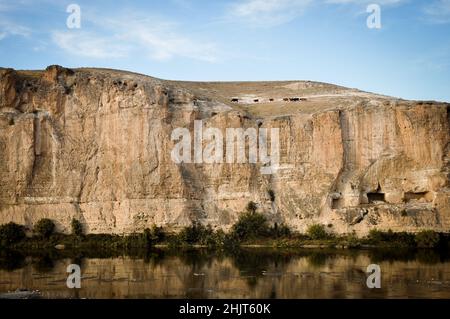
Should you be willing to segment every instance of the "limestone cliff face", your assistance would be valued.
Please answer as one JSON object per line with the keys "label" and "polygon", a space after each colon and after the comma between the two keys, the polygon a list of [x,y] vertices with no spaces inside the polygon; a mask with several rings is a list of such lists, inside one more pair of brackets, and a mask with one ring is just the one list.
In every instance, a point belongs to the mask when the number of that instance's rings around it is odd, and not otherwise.
{"label": "limestone cliff face", "polygon": [[[450,231],[450,159],[449,132],[450,106],[446,103],[405,101],[325,84],[306,82],[218,83],[196,83],[165,81],[141,75],[111,70],[85,69],[69,70],[55,65],[42,72],[30,72],[0,69],[0,224],[12,221],[30,226],[43,217],[54,219],[60,231],[68,231],[73,216],[83,222],[87,231],[93,233],[125,233],[139,231],[154,224],[174,229],[189,225],[193,220],[226,229],[234,223],[249,201],[253,199],[272,222],[285,223],[302,232],[312,223],[323,223],[336,233],[355,232],[363,234],[372,228],[414,231],[431,228],[440,231]],[[202,120],[204,128],[213,127],[224,131],[228,128],[279,128],[281,152],[280,169],[273,175],[261,175],[259,163],[176,164],[170,156],[176,141],[170,140],[173,129],[182,127],[193,130],[195,120]],[[302,101],[284,101],[286,97],[302,96]]]}

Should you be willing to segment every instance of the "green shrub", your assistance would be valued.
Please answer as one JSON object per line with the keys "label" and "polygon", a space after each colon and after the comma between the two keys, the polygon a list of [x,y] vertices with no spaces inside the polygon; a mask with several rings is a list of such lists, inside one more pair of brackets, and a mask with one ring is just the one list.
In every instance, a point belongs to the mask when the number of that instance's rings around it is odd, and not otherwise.
{"label": "green shrub", "polygon": [[192,225],[181,230],[178,234],[174,235],[168,237],[168,241],[169,247],[174,248],[187,246],[196,244],[206,246],[210,248],[222,248],[235,246],[236,239],[234,234],[227,234],[222,230],[214,231],[210,225],[206,226],[198,223],[193,223]]}
{"label": "green shrub", "polygon": [[330,236],[326,231],[324,226],[319,224],[316,224],[309,226],[307,230],[307,234],[311,239],[315,240],[319,240],[328,239]]}
{"label": "green shrub", "polygon": [[53,221],[45,218],[40,220],[34,225],[33,232],[39,236],[43,238],[48,238],[53,234],[55,227],[55,225]]}
{"label": "green shrub", "polygon": [[233,250],[238,248],[239,246],[239,240],[235,235],[231,233],[232,234],[226,234],[223,238],[222,247],[228,250]]}
{"label": "green shrub", "polygon": [[181,239],[179,235],[174,235],[176,236],[170,236],[168,242],[168,247],[172,249],[174,248],[178,248],[183,246],[186,245]]}
{"label": "green shrub", "polygon": [[151,232],[152,240],[158,242],[162,242],[160,241],[164,240],[165,234],[162,227],[156,226],[158,225],[153,225],[151,229]]}
{"label": "green shrub", "polygon": [[397,246],[401,246],[414,247],[416,244],[414,235],[409,233],[403,232],[393,232],[391,229],[386,232],[380,231],[375,229],[371,229],[367,237],[367,238],[371,244],[383,244]]}
{"label": "green shrub", "polygon": [[393,242],[399,246],[413,247],[416,246],[416,243],[414,234],[409,233],[405,232],[400,232],[396,233],[393,233],[392,237],[388,240]]}
{"label": "green shrub", "polygon": [[83,247],[91,249],[104,248],[112,248],[114,249],[122,246],[123,242],[123,237],[117,235],[109,234],[87,234],[83,236],[82,245]]}
{"label": "green shrub", "polygon": [[378,243],[384,241],[386,236],[383,232],[376,229],[371,229],[369,232],[368,237],[367,235],[368,240],[369,240],[374,243]]}
{"label": "green shrub", "polygon": [[252,212],[248,212],[241,215],[238,220],[236,224],[233,225],[232,230],[232,235],[236,236],[236,238],[240,240],[244,240],[267,236],[270,232],[270,229],[267,223],[267,219],[261,214],[256,213]]}
{"label": "green shrub", "polygon": [[247,204],[246,209],[246,211],[250,213],[255,213],[257,209],[257,204],[255,202],[251,201]]}
{"label": "green shrub", "polygon": [[226,244],[227,235],[221,230],[214,231],[210,226],[208,226],[202,236],[200,243],[201,244],[211,248],[218,247],[222,247]]}
{"label": "green shrub", "polygon": [[79,237],[83,235],[83,230],[82,225],[79,221],[74,218],[73,218],[71,222],[71,233],[76,236]]}
{"label": "green shrub", "polygon": [[125,236],[123,236],[122,241],[123,247],[127,249],[148,247],[147,246],[147,244],[145,236],[145,231],[143,235],[143,233],[132,233]]}
{"label": "green shrub", "polygon": [[208,241],[208,237],[212,236],[213,232],[211,226],[206,227],[200,223],[195,222],[190,226],[186,227],[180,231],[177,236],[181,242],[189,244],[204,244]]}
{"label": "green shrub", "polygon": [[416,234],[415,239],[416,242],[418,247],[423,248],[434,248],[438,246],[440,239],[440,235],[432,230],[425,230]]}
{"label": "green shrub", "polygon": [[5,224],[0,226],[0,244],[2,245],[6,245],[13,244],[19,242],[23,239],[25,238],[25,231],[23,226],[11,222],[7,224]]}
{"label": "green shrub", "polygon": [[276,222],[273,227],[270,228],[270,236],[277,238],[284,237],[289,237],[291,234],[291,229],[286,225],[284,224],[278,225]]}
{"label": "green shrub", "polygon": [[145,246],[151,246],[162,241],[164,237],[164,233],[162,229],[162,227],[159,227],[155,225],[153,225],[151,229],[147,228],[144,230],[143,235],[144,242]]}
{"label": "green shrub", "polygon": [[148,247],[152,245],[153,243],[153,237],[150,229],[149,228],[145,228],[142,236],[143,236],[144,245]]}
{"label": "green shrub", "polygon": [[346,242],[348,248],[359,248],[361,245],[360,241],[357,235],[353,231],[353,233],[347,235]]}

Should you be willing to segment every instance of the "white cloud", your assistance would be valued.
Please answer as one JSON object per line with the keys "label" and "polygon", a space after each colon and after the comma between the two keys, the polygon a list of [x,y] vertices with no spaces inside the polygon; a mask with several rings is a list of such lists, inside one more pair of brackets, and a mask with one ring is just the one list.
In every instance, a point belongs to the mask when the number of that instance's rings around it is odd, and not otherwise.
{"label": "white cloud", "polygon": [[116,58],[126,56],[126,50],[123,45],[116,39],[94,35],[89,33],[73,31],[67,31],[63,32],[57,31],[52,33],[52,39],[56,44],[58,46],[70,54],[93,58]]}
{"label": "white cloud", "polygon": [[450,0],[437,0],[426,6],[424,10],[426,15],[427,15],[427,20],[434,23],[450,23]]}
{"label": "white cloud", "polygon": [[382,5],[393,5],[403,3],[407,1],[405,0],[327,0],[324,2],[332,4],[354,4],[365,5],[373,3],[375,4]]}
{"label": "white cloud", "polygon": [[313,1],[311,0],[246,0],[241,2],[233,4],[230,8],[230,13],[232,18],[236,18],[244,20],[246,22],[255,26],[265,26],[269,27],[285,23],[290,21],[301,15],[304,11]]}
{"label": "white cloud", "polygon": [[310,6],[315,3],[321,5],[325,4],[340,5],[366,5],[372,3],[376,3],[380,5],[395,5],[402,4],[410,0],[314,0],[245,0],[231,5],[229,14],[231,18],[238,19],[256,27],[269,27],[283,24],[293,20],[302,14]]}
{"label": "white cloud", "polygon": [[147,52],[150,57],[157,60],[168,60],[174,57],[181,57],[210,62],[214,62],[218,59],[217,54],[216,45],[212,43],[195,40],[188,36],[178,32],[175,24],[163,21],[156,22],[152,19],[146,19],[144,20],[134,20],[134,22],[128,23],[118,22],[119,29],[123,29],[127,32],[120,33],[120,37],[126,42],[131,43]]}
{"label": "white cloud", "polygon": [[95,28],[85,28],[90,30],[95,29],[97,33],[83,31],[84,27],[80,30],[71,30],[64,32],[53,32],[53,41],[62,49],[71,54],[94,58],[114,58],[125,57],[135,54],[143,55],[155,60],[168,60],[177,57],[187,58],[209,62],[214,62],[218,59],[216,47],[213,43],[200,41],[178,31],[177,25],[171,22],[155,18],[140,19],[135,16],[105,17],[94,15],[90,16],[84,15],[82,20],[93,24]]}
{"label": "white cloud", "polygon": [[7,15],[9,12],[18,9],[22,5],[23,1],[21,0],[17,0],[16,2],[12,1],[0,0],[0,40],[10,36],[18,36],[27,37],[31,35],[31,30],[24,26],[20,25],[15,22],[9,17]]}
{"label": "white cloud", "polygon": [[[170,21],[161,18],[151,17],[141,18],[142,14],[136,13],[112,17],[102,13],[92,13],[88,8],[82,11],[82,29],[75,29],[57,30],[50,32],[53,43],[66,52],[73,55],[92,58],[120,58],[136,54],[143,55],[156,60],[169,60],[176,57],[181,57],[210,62],[218,61],[218,51],[215,44],[210,42],[196,39],[184,32],[180,32],[178,26]],[[12,35],[28,36],[32,34],[31,29],[8,22],[0,15],[0,40]],[[0,0],[0,12],[15,11],[31,5],[37,5],[31,0]],[[51,5],[60,4],[60,1],[52,0],[40,0]],[[190,3],[185,0],[174,0],[180,5],[186,6]],[[39,49],[43,46],[34,46]],[[85,27],[85,21],[89,26]]]}
{"label": "white cloud", "polygon": [[2,17],[0,17],[0,40],[1,40],[9,36],[19,36],[26,37],[30,36],[31,32],[29,28],[13,23],[7,20]]}

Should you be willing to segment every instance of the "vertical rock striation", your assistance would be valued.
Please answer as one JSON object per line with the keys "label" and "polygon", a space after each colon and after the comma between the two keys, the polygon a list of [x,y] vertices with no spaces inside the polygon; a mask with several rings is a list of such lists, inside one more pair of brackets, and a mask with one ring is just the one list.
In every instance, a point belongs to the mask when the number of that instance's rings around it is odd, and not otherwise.
{"label": "vertical rock striation", "polygon": [[[68,231],[71,219],[78,218],[90,233],[126,233],[138,231],[155,224],[174,229],[188,225],[194,220],[226,229],[232,225],[250,200],[257,202],[260,210],[273,222],[285,223],[300,231],[314,223],[324,223],[337,233],[355,232],[363,234],[372,228],[412,231],[429,228],[439,231],[450,231],[449,144],[449,105],[444,103],[406,101],[320,83],[304,82],[218,83],[196,83],[165,81],[141,75],[114,70],[86,69],[71,70],[57,66],[50,66],[44,71],[31,72],[0,68],[0,224],[12,221],[30,226],[43,217],[54,219],[60,231]],[[179,126],[193,130],[195,120],[202,120],[204,128],[213,127],[225,132],[227,128],[279,128],[281,158],[279,170],[271,175],[261,175],[259,163],[175,164],[170,157],[175,142],[171,140],[172,131]],[[305,98],[282,101],[287,94]],[[258,101],[253,103],[234,103],[240,100]]]}

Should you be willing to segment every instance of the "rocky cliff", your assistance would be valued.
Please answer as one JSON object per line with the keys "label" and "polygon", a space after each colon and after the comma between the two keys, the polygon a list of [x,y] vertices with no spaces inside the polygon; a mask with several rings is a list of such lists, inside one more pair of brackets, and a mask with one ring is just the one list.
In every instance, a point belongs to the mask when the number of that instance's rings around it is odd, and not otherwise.
{"label": "rocky cliff", "polygon": [[[61,231],[68,231],[71,219],[76,217],[90,233],[125,233],[139,231],[154,224],[176,229],[197,221],[226,229],[234,223],[249,201],[254,201],[271,222],[285,223],[301,232],[312,223],[322,223],[336,233],[356,232],[362,235],[372,228],[412,231],[431,228],[440,231],[450,231],[450,138],[450,105],[446,103],[407,101],[327,84],[312,82],[201,83],[166,81],[127,72],[98,69],[68,69],[53,65],[44,71],[18,71],[0,68],[0,224],[12,221],[29,226],[44,217],[53,219]],[[177,141],[171,138],[175,128],[186,128],[193,132],[195,120],[202,120],[203,128],[216,128],[224,132],[229,128],[279,128],[280,166],[273,174],[262,174],[261,163],[174,163],[171,153]]]}

